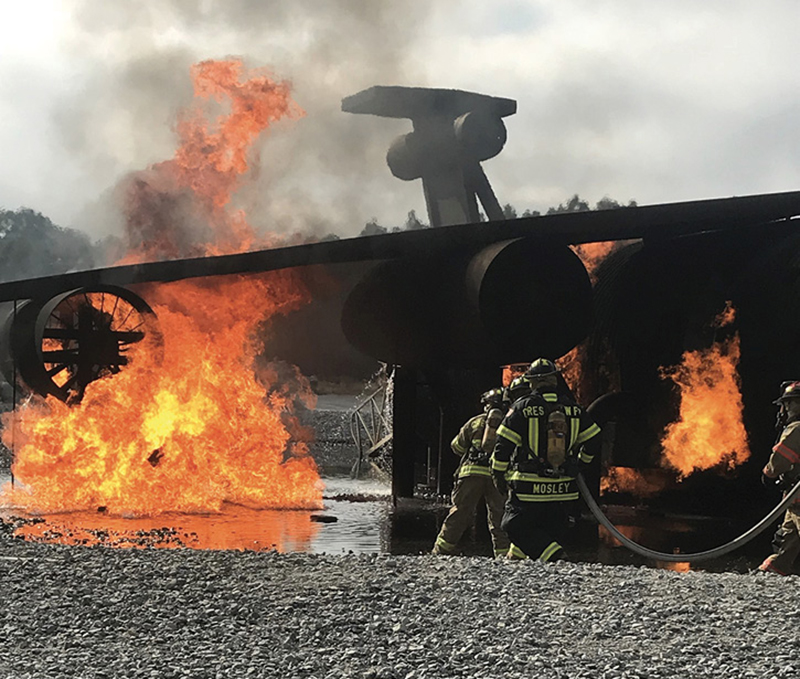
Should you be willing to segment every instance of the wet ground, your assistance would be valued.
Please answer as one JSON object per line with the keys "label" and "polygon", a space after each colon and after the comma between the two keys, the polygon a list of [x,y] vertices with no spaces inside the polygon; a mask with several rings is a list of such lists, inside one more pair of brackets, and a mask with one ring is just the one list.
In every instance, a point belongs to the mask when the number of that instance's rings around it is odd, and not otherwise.
{"label": "wet ground", "polygon": [[[336,554],[343,553],[386,553],[386,532],[390,505],[389,487],[382,482],[338,477],[325,479],[324,505],[322,510],[256,510],[236,505],[224,505],[220,513],[190,514],[166,513],[155,517],[125,518],[110,516],[100,512],[72,512],[33,517],[13,508],[0,509],[0,518],[14,527],[16,534],[32,541],[90,545],[99,544],[121,547],[187,547],[201,549],[242,550],[270,550]],[[7,482],[10,478],[0,476],[0,482]]]}
{"label": "wet ground", "polygon": [[[194,515],[170,514],[138,519],[111,517],[99,512],[79,512],[32,517],[11,509],[1,510],[0,517],[20,535],[32,541],[124,547],[182,547],[223,550],[270,550],[333,554],[360,553],[420,554],[429,551],[449,506],[431,499],[401,499],[393,503],[388,484],[375,480],[339,476],[325,478],[324,509],[315,511],[254,510],[227,504],[221,513]],[[705,517],[655,514],[642,507],[608,506],[609,517],[630,538],[653,549],[669,553],[704,551],[730,540],[751,526]],[[572,532],[567,546],[575,560],[611,564],[630,564],[689,571],[687,563],[661,563],[639,557],[620,545],[586,515]],[[756,567],[768,552],[774,529],[768,530],[747,546],[725,558],[690,566],[694,570],[746,572]],[[491,555],[488,533],[480,521],[460,542],[464,555]]]}

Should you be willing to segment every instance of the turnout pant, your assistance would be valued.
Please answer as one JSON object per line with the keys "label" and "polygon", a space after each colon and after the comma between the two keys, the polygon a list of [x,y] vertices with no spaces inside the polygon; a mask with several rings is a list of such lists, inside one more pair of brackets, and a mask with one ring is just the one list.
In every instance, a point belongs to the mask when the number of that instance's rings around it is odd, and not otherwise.
{"label": "turnout pant", "polygon": [[774,571],[784,576],[795,572],[793,567],[796,559],[800,553],[800,505],[791,505],[785,514],[781,527],[783,535],[782,542],[779,549],[765,560],[760,567],[763,570]]}
{"label": "turnout pant", "polygon": [[433,551],[440,554],[456,554],[457,545],[463,534],[473,523],[478,505],[481,500],[485,501],[487,509],[487,523],[491,536],[495,556],[503,555],[508,551],[509,541],[501,526],[504,499],[495,486],[490,476],[474,475],[458,479],[452,493],[452,501],[453,505],[445,519],[437,538]]}
{"label": "turnout pant", "polygon": [[564,553],[561,543],[568,528],[570,511],[573,501],[521,501],[512,494],[506,505],[501,526],[508,536],[512,544],[508,557],[539,559],[547,561]]}

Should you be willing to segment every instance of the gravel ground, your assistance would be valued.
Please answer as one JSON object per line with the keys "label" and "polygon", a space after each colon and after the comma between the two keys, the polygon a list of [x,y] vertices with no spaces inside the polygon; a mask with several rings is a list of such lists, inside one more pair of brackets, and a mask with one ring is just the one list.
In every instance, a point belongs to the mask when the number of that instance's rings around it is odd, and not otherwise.
{"label": "gravel ground", "polygon": [[[507,562],[478,557],[322,555],[66,546],[25,543],[0,526],[0,679],[171,677],[214,678],[218,677],[412,679],[549,677],[571,679],[800,677],[800,599],[796,596],[798,579],[759,574],[676,572],[635,567],[569,563]],[[311,452],[323,469],[348,469],[355,457],[344,411],[322,409],[307,417],[319,434]]]}
{"label": "gravel ground", "polygon": [[800,677],[800,604],[795,577],[663,571],[643,568],[569,563],[507,562],[478,557],[320,555],[151,549],[138,550],[29,544],[5,534],[0,537],[0,592],[2,596],[0,678],[97,677],[299,677],[372,679],[534,677],[577,678]]}

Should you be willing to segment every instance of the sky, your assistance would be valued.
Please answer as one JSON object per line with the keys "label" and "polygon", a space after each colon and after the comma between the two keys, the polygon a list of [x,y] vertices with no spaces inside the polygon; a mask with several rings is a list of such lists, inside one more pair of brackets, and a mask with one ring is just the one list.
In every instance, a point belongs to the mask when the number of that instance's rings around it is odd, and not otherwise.
{"label": "sky", "polygon": [[0,209],[33,208],[62,226],[82,229],[97,239],[122,229],[113,188],[129,174],[173,156],[176,113],[191,101],[190,66],[198,61],[236,56],[292,82],[294,99],[307,113],[302,119],[277,123],[257,144],[262,164],[241,198],[253,223],[265,231],[354,236],[373,218],[385,226],[401,225],[412,208],[426,220],[421,182],[393,178],[384,156],[393,139],[411,130],[411,121],[343,113],[340,99],[374,85],[399,85],[467,90],[517,100],[517,113],[505,119],[509,139],[500,155],[482,164],[500,202],[542,211],[577,194],[592,204],[604,197],[643,205],[800,189],[800,134],[795,123],[800,106],[800,4],[795,0],[675,0],[659,3],[636,0],[385,0],[283,0],[136,0],[0,0]]}

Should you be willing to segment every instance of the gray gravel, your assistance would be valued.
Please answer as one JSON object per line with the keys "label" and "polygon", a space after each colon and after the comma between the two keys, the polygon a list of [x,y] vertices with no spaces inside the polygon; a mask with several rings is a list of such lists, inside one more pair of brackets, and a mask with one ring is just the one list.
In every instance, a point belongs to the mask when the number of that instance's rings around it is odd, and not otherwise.
{"label": "gray gravel", "polygon": [[0,538],[0,590],[2,594],[0,678],[84,677],[289,677],[397,679],[467,677],[646,678],[703,677],[800,677],[800,602],[797,577],[665,571],[624,566],[500,561],[477,557],[320,555],[56,546],[25,543],[5,535]]}

